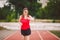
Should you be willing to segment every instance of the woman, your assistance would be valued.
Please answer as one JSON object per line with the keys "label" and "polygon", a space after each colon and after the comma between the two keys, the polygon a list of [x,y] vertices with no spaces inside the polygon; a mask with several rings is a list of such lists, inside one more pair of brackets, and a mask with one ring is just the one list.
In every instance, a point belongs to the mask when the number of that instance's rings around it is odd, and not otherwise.
{"label": "woman", "polygon": [[29,36],[31,33],[30,25],[29,24],[31,19],[34,19],[30,16],[32,15],[27,14],[30,12],[28,12],[28,8],[24,8],[23,10],[23,14],[21,15],[20,16],[19,21],[21,24],[21,33],[24,37],[24,40],[29,40]]}

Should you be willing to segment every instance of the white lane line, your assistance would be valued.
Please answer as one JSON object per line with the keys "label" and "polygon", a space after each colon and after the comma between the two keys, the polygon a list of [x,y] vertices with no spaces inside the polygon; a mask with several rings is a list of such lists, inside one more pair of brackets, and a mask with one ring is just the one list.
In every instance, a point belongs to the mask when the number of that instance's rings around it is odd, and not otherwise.
{"label": "white lane line", "polygon": [[40,34],[38,30],[37,33],[39,36],[41,40],[43,40],[42,36]]}
{"label": "white lane line", "polygon": [[54,34],[49,31],[46,31],[55,37],[59,40],[60,40],[60,38]]}
{"label": "white lane line", "polygon": [[10,37],[16,33],[17,31],[7,36],[4,40],[8,39]]}

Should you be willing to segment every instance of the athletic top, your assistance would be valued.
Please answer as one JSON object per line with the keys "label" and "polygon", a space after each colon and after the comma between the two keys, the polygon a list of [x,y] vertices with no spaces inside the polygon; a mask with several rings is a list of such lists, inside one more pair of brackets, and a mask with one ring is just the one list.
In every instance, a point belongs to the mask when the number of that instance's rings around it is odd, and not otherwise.
{"label": "athletic top", "polygon": [[23,16],[20,21],[22,23],[21,30],[26,30],[30,28],[29,22],[30,20],[29,19],[25,19]]}

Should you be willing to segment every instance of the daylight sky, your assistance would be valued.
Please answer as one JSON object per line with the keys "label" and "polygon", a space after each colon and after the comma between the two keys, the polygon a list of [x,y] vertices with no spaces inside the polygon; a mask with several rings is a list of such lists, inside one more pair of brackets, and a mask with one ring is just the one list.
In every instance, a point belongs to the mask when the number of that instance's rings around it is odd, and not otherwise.
{"label": "daylight sky", "polygon": [[47,7],[47,4],[48,0],[40,0],[40,3],[42,3],[42,7],[43,9],[46,5]]}
{"label": "daylight sky", "polygon": [[5,4],[7,0],[0,0],[0,8],[4,7],[4,3]]}
{"label": "daylight sky", "polygon": [[[4,4],[6,4],[6,1],[8,0],[0,0],[0,8],[4,7]],[[39,2],[41,2],[43,7],[46,5],[47,0],[42,0]]]}

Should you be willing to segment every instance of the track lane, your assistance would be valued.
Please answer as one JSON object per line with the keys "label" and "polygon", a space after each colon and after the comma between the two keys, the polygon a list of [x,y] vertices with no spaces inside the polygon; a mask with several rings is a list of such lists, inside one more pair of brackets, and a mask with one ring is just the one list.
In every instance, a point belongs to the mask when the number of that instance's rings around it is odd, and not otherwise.
{"label": "track lane", "polygon": [[42,36],[43,40],[60,40],[58,39],[47,31],[39,31],[40,35]]}

